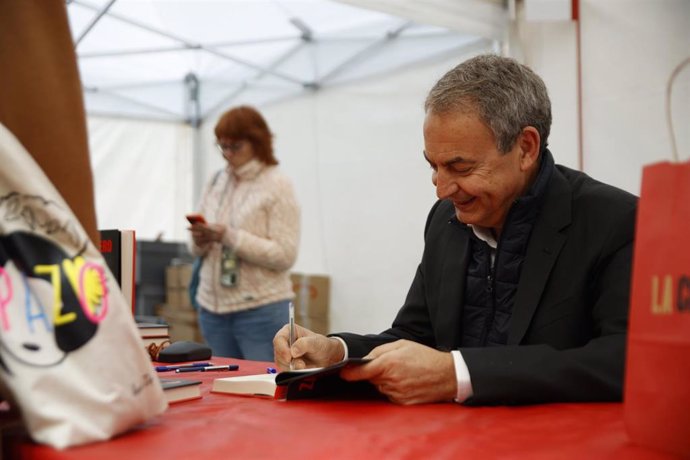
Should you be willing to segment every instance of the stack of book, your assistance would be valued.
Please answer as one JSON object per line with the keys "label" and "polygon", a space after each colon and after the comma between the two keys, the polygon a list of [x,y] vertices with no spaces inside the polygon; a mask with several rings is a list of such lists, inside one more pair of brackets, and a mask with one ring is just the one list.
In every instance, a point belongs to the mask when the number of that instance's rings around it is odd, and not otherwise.
{"label": "stack of book", "polygon": [[146,322],[137,322],[137,326],[142,340],[146,349],[149,349],[152,345],[160,349],[165,343],[170,341],[169,331],[169,327],[167,324],[163,324]]}

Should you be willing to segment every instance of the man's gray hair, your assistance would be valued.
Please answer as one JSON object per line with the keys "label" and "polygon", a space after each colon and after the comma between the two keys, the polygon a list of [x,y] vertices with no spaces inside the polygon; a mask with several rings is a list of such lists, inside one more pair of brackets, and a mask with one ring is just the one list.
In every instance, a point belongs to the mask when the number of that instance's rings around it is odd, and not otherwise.
{"label": "man's gray hair", "polygon": [[506,154],[513,146],[523,128],[531,126],[537,129],[540,135],[540,150],[546,147],[552,119],[550,102],[544,81],[528,67],[519,63],[514,59],[487,54],[478,56],[465,61],[446,73],[431,89],[425,101],[425,112],[440,115],[453,112],[468,113],[476,113],[480,118],[492,131],[496,140],[498,150]]}

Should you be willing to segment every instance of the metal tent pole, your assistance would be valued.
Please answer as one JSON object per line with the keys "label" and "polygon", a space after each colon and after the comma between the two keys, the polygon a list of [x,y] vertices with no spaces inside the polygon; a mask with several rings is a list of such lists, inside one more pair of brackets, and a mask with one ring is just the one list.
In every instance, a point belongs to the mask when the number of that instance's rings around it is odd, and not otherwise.
{"label": "metal tent pole", "polygon": [[203,184],[201,155],[202,155],[200,126],[201,124],[201,112],[199,95],[200,91],[200,83],[198,78],[194,73],[190,73],[185,76],[184,81],[187,90],[185,102],[186,122],[193,128],[192,149],[192,192],[193,206],[196,206],[200,199],[201,188]]}

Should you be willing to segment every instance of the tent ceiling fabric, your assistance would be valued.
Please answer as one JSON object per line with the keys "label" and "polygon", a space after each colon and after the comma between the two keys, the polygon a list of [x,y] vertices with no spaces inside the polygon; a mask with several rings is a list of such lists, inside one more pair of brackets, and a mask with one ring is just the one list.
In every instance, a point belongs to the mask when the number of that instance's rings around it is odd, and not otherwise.
{"label": "tent ceiling fabric", "polygon": [[457,31],[476,35],[495,40],[504,40],[507,29],[509,14],[507,7],[508,0],[356,0],[338,0],[344,3],[380,11],[410,19],[416,22],[433,25]]}
{"label": "tent ceiling fabric", "polygon": [[[357,6],[326,0],[175,0],[70,0],[67,6],[83,83],[87,112],[92,115],[106,115],[188,122],[195,125],[228,106],[240,103],[266,104],[320,88],[372,77],[423,61],[478,47],[485,49],[498,38],[492,31],[505,15],[494,0],[436,0],[424,2],[346,1]],[[449,23],[468,24],[469,33],[448,27]],[[440,8],[435,21],[430,16],[430,6]],[[384,3],[398,3],[398,9],[391,9]],[[362,8],[367,3],[381,11]],[[455,14],[458,20],[452,20],[448,14]]]}

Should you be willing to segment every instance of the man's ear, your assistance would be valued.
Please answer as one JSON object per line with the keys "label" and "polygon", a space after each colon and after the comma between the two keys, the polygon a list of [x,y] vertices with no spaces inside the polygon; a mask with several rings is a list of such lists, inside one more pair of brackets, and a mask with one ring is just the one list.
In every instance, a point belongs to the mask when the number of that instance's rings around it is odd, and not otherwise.
{"label": "man's ear", "polygon": [[528,170],[538,163],[538,159],[540,150],[540,135],[536,128],[527,125],[522,131],[518,139],[519,152],[520,156],[520,165],[522,170]]}

